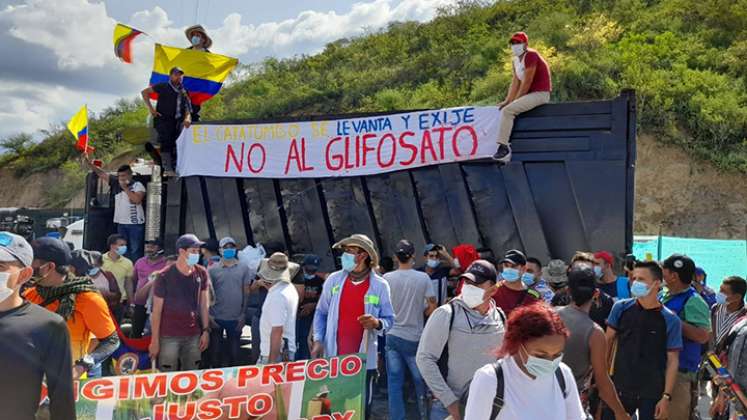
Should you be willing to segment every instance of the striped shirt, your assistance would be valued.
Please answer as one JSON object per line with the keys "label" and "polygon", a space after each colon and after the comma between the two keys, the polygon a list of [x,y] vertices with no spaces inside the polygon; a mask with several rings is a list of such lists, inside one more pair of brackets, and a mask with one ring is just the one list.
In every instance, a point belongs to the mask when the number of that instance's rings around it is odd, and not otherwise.
{"label": "striped shirt", "polygon": [[733,326],[740,317],[747,315],[747,311],[744,307],[737,311],[732,313],[727,312],[727,304],[718,304],[713,307],[713,319],[714,343],[716,346],[726,337]]}

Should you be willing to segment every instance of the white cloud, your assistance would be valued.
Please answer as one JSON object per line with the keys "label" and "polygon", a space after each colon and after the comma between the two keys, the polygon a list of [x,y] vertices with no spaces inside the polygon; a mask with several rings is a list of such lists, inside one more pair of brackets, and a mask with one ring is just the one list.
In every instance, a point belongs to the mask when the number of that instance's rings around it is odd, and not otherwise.
{"label": "white cloud", "polygon": [[[182,27],[175,26],[166,12],[158,6],[134,13],[127,23],[147,33],[150,37],[139,36],[134,44],[134,63],[130,65],[121,64],[113,55],[112,32],[115,20],[108,16],[105,3],[86,0],[25,0],[25,4],[8,6],[0,11],[0,49],[9,50],[9,56],[23,56],[29,54],[48,54],[52,56],[28,61],[54,66],[48,69],[24,68],[24,62],[9,65],[0,63],[0,72],[3,78],[0,96],[7,105],[0,113],[0,138],[13,133],[43,129],[72,115],[81,103],[88,102],[92,109],[98,111],[111,104],[119,97],[134,97],[147,83],[151,68],[153,41],[176,46],[186,45]],[[253,25],[243,24],[241,14],[233,13],[226,16],[220,27],[206,29],[214,41],[213,52],[239,57],[245,64],[271,56],[280,58],[318,52],[329,42],[361,35],[368,31],[381,29],[391,22],[408,20],[425,21],[432,19],[439,7],[453,4],[456,0],[373,0],[354,3],[346,13],[305,11],[290,19]]]}

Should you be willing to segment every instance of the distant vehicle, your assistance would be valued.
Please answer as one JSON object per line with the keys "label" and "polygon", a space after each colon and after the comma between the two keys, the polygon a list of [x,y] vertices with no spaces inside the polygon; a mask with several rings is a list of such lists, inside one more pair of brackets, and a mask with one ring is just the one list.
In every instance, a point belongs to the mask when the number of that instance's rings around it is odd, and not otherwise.
{"label": "distant vehicle", "polygon": [[66,227],[76,221],[81,220],[81,217],[77,216],[65,216],[61,217],[47,219],[45,226],[49,229],[58,229],[61,227]]}
{"label": "distant vehicle", "polygon": [[67,231],[63,239],[63,241],[72,243],[74,245],[74,249],[83,249],[83,238],[85,226],[85,219],[80,219],[75,221],[67,226]]}

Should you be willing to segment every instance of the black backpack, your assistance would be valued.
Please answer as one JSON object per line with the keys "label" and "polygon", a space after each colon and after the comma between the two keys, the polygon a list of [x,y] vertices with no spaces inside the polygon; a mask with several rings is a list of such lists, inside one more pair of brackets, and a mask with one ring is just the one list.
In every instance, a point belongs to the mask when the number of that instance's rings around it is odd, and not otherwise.
{"label": "black backpack", "polygon": [[[497,385],[496,386],[496,392],[493,401],[492,411],[490,417],[491,420],[496,418],[504,405],[505,382],[502,367],[502,359],[500,359],[493,364],[495,372]],[[559,366],[555,371],[555,376],[563,394],[564,399],[567,398],[568,393],[567,392],[565,378]]]}
{"label": "black backpack", "polygon": [[[445,381],[448,376],[448,362],[449,358],[448,349],[448,335],[447,337],[447,341],[444,345],[444,347],[437,363],[440,372]],[[455,314],[457,307],[453,303],[453,301],[449,301],[448,304],[451,310],[448,332],[449,336],[453,326]],[[505,328],[506,320],[506,316],[500,308],[496,306],[499,316]]]}

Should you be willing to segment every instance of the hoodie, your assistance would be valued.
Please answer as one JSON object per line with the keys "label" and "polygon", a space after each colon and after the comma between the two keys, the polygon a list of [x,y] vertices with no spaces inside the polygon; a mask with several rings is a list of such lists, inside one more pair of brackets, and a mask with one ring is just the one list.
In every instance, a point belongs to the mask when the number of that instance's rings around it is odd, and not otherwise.
{"label": "hoodie", "polygon": [[[501,346],[505,330],[503,315],[491,299],[490,309],[486,315],[482,315],[478,311],[468,308],[459,295],[448,304],[443,305],[433,312],[427,322],[417,350],[416,361],[419,370],[426,383],[433,393],[446,407],[459,400],[467,393],[471,379],[477,370],[486,364],[495,362],[497,358],[495,351]],[[445,345],[449,346],[448,374],[446,380],[441,373],[437,364]],[[452,304],[455,309],[453,323],[449,330],[452,309]]]}

